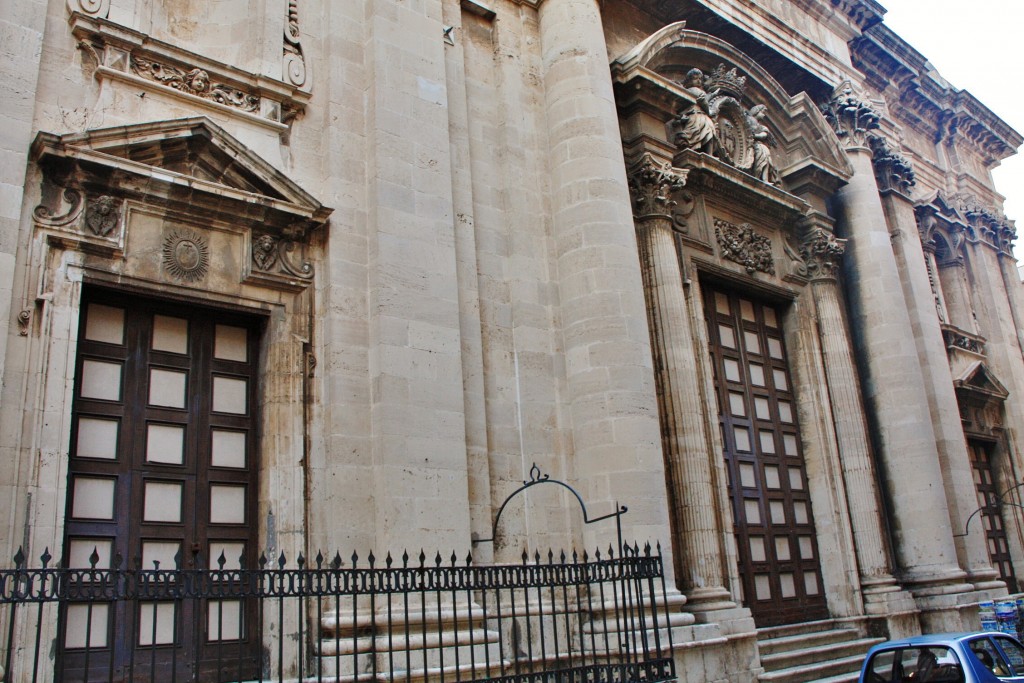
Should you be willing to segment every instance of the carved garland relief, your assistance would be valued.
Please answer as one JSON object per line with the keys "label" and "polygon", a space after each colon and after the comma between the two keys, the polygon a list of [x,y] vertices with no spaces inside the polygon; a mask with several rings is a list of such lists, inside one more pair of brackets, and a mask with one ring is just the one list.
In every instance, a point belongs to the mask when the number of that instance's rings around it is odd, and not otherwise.
{"label": "carved garland relief", "polygon": [[738,226],[721,219],[716,219],[714,223],[716,236],[721,252],[722,258],[736,262],[743,266],[748,274],[760,271],[771,275],[775,275],[775,269],[770,238],[756,232],[750,224],[744,223]]}
{"label": "carved garland relief", "polygon": [[257,112],[260,104],[260,98],[222,83],[211,82],[209,74],[204,69],[194,68],[186,70],[169,65],[132,56],[130,62],[131,71],[137,75],[162,84],[185,93],[248,112]]}

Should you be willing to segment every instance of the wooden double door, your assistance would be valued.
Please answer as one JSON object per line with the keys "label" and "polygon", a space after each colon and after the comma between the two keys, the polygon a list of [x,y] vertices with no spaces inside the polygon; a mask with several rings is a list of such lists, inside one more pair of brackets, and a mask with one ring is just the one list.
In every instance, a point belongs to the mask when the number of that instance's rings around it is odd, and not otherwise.
{"label": "wooden double door", "polygon": [[[74,391],[63,559],[68,568],[151,570],[254,567],[256,562],[257,442],[257,372],[259,321],[245,316],[87,289],[82,301]],[[125,600],[72,601],[61,607],[57,678],[67,681],[193,681],[220,680],[218,666],[229,662],[232,675],[252,676],[259,659],[253,605],[247,600],[207,598],[165,601]]]}
{"label": "wooden double door", "polygon": [[727,469],[744,602],[751,610],[757,624],[764,626],[820,619],[828,616],[820,567],[819,553],[801,444],[796,405],[781,326],[781,312],[778,308],[729,290],[705,287],[703,292],[725,461]]}

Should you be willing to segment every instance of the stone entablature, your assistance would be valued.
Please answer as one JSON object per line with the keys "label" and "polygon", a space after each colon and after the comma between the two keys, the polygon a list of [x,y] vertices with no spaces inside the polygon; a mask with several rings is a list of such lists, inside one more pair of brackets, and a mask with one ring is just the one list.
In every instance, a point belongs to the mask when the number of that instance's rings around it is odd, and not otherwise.
{"label": "stone entablature", "polygon": [[[235,67],[192,53],[100,17],[73,12],[69,19],[71,30],[98,80],[124,83],[181,100],[190,107],[203,107],[284,133],[289,123],[304,111],[311,96],[295,84],[244,71]],[[294,67],[291,73],[298,79],[298,67]],[[301,80],[305,81],[304,71]]]}

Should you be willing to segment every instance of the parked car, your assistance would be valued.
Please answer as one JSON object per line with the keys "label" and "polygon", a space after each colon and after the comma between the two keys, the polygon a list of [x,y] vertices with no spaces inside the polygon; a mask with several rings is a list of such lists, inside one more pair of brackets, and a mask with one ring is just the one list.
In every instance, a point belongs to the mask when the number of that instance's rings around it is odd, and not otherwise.
{"label": "parked car", "polygon": [[1024,647],[1016,638],[998,632],[977,632],[970,633],[925,635],[882,643],[870,649],[861,670],[860,683],[998,683],[1002,681],[1024,681]]}

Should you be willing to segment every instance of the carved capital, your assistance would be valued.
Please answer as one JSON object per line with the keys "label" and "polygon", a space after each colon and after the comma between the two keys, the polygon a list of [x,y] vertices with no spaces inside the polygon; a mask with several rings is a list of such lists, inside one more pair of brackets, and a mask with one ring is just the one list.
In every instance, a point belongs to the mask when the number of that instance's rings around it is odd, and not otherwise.
{"label": "carved capital", "polygon": [[722,258],[736,262],[743,266],[749,275],[759,271],[772,275],[776,274],[775,269],[771,241],[768,237],[757,233],[750,224],[744,223],[738,226],[720,219],[715,219],[715,231]]}
{"label": "carved capital", "polygon": [[973,195],[959,194],[950,198],[967,219],[969,232],[974,241],[978,241],[990,246],[1002,255],[1012,256],[1013,244],[1017,236],[1014,223],[1006,218],[1001,211],[984,205]]}
{"label": "carved capital", "polygon": [[800,255],[807,266],[808,273],[812,279],[835,279],[837,275],[845,249],[846,240],[836,238],[833,233],[820,227],[816,227],[809,230],[804,237],[800,249]]}
{"label": "carved capital", "polygon": [[862,98],[851,82],[846,81],[834,92],[832,98],[821,106],[823,114],[837,135],[847,147],[865,146],[868,131],[879,128],[880,116],[871,105]]}
{"label": "carved capital", "polygon": [[645,153],[637,163],[632,166],[629,172],[629,187],[633,205],[634,216],[638,218],[646,216],[656,215],[671,219],[673,207],[677,204],[671,195],[685,186],[689,170],[674,168],[670,163],[658,164],[650,153]]}
{"label": "carved capital", "polygon": [[873,163],[877,182],[881,191],[893,190],[908,195],[912,187],[916,184],[914,171],[911,162],[893,149],[885,138],[879,135],[868,135],[867,139],[873,155]]}

